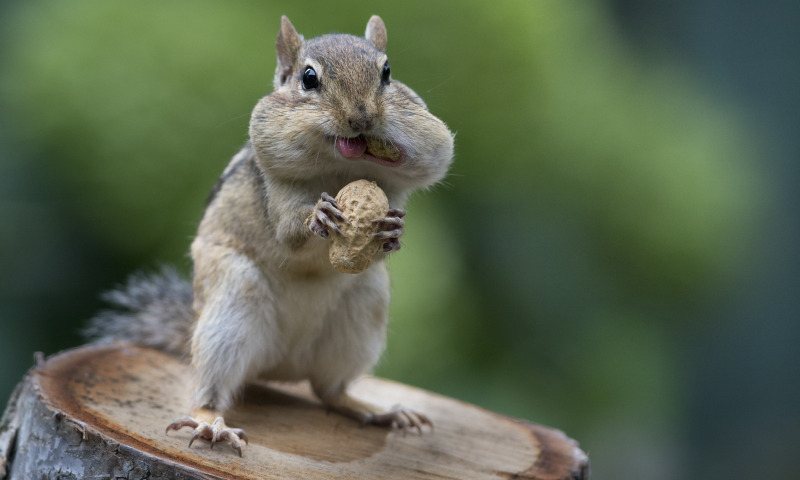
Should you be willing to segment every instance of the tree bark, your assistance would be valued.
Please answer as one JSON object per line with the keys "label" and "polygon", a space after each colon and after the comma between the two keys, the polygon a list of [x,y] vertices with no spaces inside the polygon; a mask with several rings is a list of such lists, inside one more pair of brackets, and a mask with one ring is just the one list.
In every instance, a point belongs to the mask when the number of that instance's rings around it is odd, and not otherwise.
{"label": "tree bark", "polygon": [[434,423],[436,431],[404,434],[378,427],[364,426],[334,413],[328,414],[304,384],[290,386],[260,383],[248,386],[239,405],[225,417],[229,426],[245,428],[250,442],[241,458],[225,444],[211,448],[199,439],[189,448],[190,429],[165,434],[165,426],[188,413],[190,366],[157,351],[124,346],[88,346],[59,354],[35,366],[16,390],[0,423],[0,478],[17,479],[55,478],[60,479],[323,479],[338,478],[491,479],[506,478],[540,480],[589,479],[588,459],[575,442],[553,428],[511,419],[456,400],[386,380],[365,377],[351,385],[351,393],[360,399],[388,407],[398,403],[426,414]]}

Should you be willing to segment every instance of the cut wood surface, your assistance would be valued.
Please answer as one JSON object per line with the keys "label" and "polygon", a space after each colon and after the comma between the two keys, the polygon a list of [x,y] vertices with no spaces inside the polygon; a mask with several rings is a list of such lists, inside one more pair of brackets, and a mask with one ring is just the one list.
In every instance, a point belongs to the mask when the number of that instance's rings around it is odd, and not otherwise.
{"label": "cut wood surface", "polygon": [[11,400],[0,430],[0,478],[5,469],[10,479],[46,478],[207,479],[324,479],[335,478],[492,479],[505,478],[554,480],[588,478],[588,459],[575,442],[558,430],[505,417],[466,403],[387,380],[364,376],[350,387],[355,397],[386,407],[399,403],[428,415],[436,428],[421,435],[365,426],[337,414],[327,412],[306,385],[254,384],[247,387],[239,405],[225,417],[229,426],[245,428],[250,441],[241,458],[226,445],[218,444],[211,450],[208,443],[198,440],[189,448],[190,429],[165,434],[166,425],[189,412],[190,366],[158,351],[122,346],[91,346],[63,352],[34,367]]}

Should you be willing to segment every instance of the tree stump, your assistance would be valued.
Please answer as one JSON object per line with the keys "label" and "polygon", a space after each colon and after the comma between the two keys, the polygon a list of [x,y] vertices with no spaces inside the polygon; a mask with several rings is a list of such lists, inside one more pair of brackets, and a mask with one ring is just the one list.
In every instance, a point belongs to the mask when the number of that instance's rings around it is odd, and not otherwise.
{"label": "tree stump", "polygon": [[0,423],[0,477],[12,479],[56,478],[127,479],[318,479],[340,478],[489,479],[507,478],[552,480],[589,478],[588,459],[575,442],[558,430],[501,416],[472,405],[387,380],[365,377],[352,384],[351,391],[358,398],[389,407],[398,402],[428,415],[436,425],[433,432],[405,434],[373,426],[363,426],[338,414],[330,413],[312,396],[307,385],[249,384],[239,405],[225,417],[228,425],[246,428],[250,442],[241,458],[225,444],[210,449],[208,443],[198,440],[189,448],[190,429],[165,434],[166,424],[188,413],[190,366],[157,351],[119,345],[81,347],[38,362],[16,390]]}

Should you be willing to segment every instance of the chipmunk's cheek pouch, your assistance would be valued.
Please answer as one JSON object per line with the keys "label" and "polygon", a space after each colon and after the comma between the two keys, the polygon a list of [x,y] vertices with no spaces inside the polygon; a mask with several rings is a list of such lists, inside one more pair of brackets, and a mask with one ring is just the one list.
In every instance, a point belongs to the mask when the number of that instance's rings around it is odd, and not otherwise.
{"label": "chipmunk's cheek pouch", "polygon": [[367,143],[362,137],[348,138],[338,137],[336,143],[337,150],[343,157],[352,159],[361,158],[365,153],[367,149]]}

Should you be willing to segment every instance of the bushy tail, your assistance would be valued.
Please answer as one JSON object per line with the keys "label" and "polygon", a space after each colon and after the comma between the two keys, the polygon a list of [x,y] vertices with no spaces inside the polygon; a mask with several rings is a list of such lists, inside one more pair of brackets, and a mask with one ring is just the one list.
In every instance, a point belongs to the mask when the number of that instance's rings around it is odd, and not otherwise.
{"label": "bushy tail", "polygon": [[165,267],[155,274],[138,273],[131,275],[126,284],[119,288],[105,293],[102,298],[114,307],[101,312],[89,322],[88,326],[84,331],[85,336],[95,343],[125,342],[157,349],[178,356],[188,356],[190,339],[194,316],[192,305],[192,286],[172,268]]}

